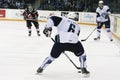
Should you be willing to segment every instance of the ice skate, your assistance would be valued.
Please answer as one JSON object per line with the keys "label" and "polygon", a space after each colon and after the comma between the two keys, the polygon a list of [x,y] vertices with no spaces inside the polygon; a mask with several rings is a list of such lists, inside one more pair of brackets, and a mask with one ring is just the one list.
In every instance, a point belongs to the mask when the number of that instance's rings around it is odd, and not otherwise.
{"label": "ice skate", "polygon": [[113,40],[114,39],[110,39],[111,43]]}
{"label": "ice skate", "polygon": [[37,71],[37,73],[42,73],[43,72],[43,68],[39,67]]}
{"label": "ice skate", "polygon": [[28,36],[31,36],[31,33],[29,33]]}
{"label": "ice skate", "polygon": [[85,68],[81,68],[81,71],[83,75],[83,77],[89,77],[90,76],[90,72]]}
{"label": "ice skate", "polygon": [[96,38],[93,39],[95,40],[100,40],[100,37],[96,37]]}
{"label": "ice skate", "polygon": [[38,36],[41,36],[39,35],[41,34],[37,33]]}
{"label": "ice skate", "polygon": [[37,28],[37,35],[40,36],[40,32]]}

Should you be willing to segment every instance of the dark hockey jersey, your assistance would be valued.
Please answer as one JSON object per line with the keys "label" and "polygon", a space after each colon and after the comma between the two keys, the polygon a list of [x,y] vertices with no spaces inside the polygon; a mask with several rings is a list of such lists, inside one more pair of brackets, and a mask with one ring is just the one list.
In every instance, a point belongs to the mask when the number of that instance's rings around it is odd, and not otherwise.
{"label": "dark hockey jersey", "polygon": [[33,8],[31,11],[27,8],[27,10],[26,8],[24,12],[23,13],[24,19],[27,20],[38,19],[38,14],[37,10]]}

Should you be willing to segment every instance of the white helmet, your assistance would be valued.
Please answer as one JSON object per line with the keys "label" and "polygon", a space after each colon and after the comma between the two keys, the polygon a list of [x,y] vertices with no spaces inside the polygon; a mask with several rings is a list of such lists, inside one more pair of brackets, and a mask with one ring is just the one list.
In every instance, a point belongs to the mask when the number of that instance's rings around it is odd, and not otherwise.
{"label": "white helmet", "polygon": [[105,3],[101,0],[100,0],[99,3]]}
{"label": "white helmet", "polygon": [[28,9],[31,13],[33,9],[33,8],[30,4],[28,7]]}
{"label": "white helmet", "polygon": [[102,8],[103,8],[103,6],[104,2],[101,0],[100,0],[98,4],[99,7]]}
{"label": "white helmet", "polygon": [[76,15],[74,12],[70,12],[67,14],[67,18],[74,19],[75,19]]}

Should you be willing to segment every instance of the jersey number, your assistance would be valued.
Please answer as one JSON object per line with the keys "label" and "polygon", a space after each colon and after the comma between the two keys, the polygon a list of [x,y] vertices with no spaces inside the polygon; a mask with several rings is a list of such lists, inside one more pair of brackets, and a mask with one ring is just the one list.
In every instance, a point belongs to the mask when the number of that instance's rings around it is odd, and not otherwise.
{"label": "jersey number", "polygon": [[107,13],[103,13],[100,15],[106,19],[108,18],[108,14]]}
{"label": "jersey number", "polygon": [[68,31],[69,32],[73,32],[74,34],[75,30],[75,25],[74,24],[70,24]]}

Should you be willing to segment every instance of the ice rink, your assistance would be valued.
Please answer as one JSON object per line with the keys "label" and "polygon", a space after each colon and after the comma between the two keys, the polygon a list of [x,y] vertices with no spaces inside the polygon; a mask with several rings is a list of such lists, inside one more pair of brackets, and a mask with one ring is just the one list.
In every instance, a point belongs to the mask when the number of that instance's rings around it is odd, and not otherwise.
{"label": "ice rink", "polygon": [[[78,71],[71,63],[66,57],[63,53],[58,59],[57,59],[49,66],[46,69],[42,74],[36,75],[36,71],[41,64],[42,62],[49,54],[53,44],[52,40],[50,38],[46,38],[42,33],[45,23],[40,23],[40,30],[41,36],[39,37],[37,36],[36,31],[34,27],[32,28],[33,32],[31,37],[26,36],[28,35],[27,31],[26,24],[25,22],[0,21],[0,80],[120,80],[120,46],[116,45],[119,44],[115,40],[112,42],[110,42],[105,31],[103,29],[101,39],[100,41],[94,41],[93,38],[96,37],[96,32],[93,33],[87,41],[83,42],[82,43],[86,51],[87,57],[87,61],[88,69],[91,73],[89,78],[83,78],[81,74],[76,72]],[[89,27],[81,25],[81,33],[79,39],[80,40],[86,38],[89,34],[95,27]],[[75,63],[78,67],[79,66],[79,62],[77,57],[76,57],[70,52],[66,52],[69,56]],[[53,38],[56,32],[56,29],[54,27],[52,34]]]}

